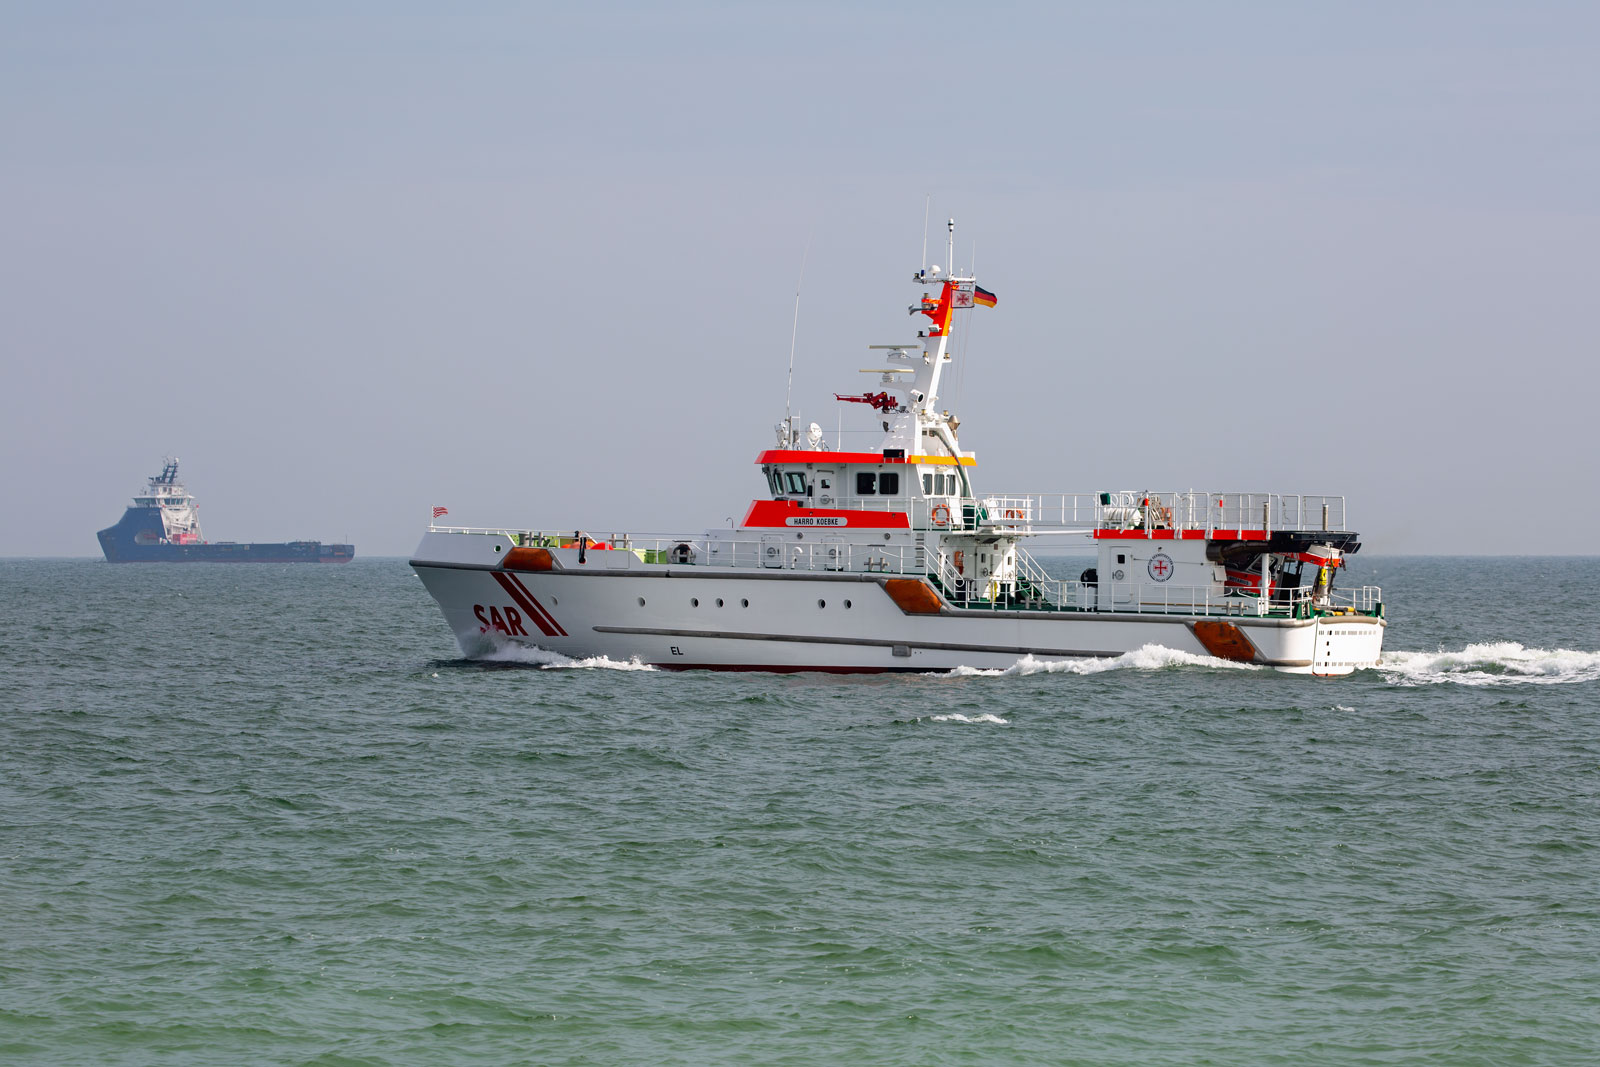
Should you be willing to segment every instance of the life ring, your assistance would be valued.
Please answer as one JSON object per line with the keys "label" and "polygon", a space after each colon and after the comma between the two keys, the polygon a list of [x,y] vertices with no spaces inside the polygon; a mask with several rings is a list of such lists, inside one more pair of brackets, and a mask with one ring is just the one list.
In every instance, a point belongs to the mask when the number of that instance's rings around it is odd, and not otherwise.
{"label": "life ring", "polygon": [[934,506],[930,511],[930,520],[933,525],[940,527],[948,526],[951,520],[951,512],[947,505],[940,504]]}
{"label": "life ring", "polygon": [[1004,513],[1004,517],[1007,519],[1015,520],[1023,518],[1020,510],[1014,509],[1007,509]]}

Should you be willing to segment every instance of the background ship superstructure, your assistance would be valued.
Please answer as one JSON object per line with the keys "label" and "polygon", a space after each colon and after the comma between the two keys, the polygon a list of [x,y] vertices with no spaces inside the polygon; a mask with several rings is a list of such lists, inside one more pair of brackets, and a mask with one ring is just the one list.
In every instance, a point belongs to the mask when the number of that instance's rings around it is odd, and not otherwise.
{"label": "background ship superstructure", "polygon": [[135,562],[260,562],[264,563],[347,562],[355,556],[352,544],[324,544],[318,541],[298,541],[274,543],[206,542],[201,531],[196,501],[178,480],[178,459],[165,459],[161,472],[149,478],[146,489],[136,496],[118,523],[98,532],[98,539],[107,560],[114,563]]}

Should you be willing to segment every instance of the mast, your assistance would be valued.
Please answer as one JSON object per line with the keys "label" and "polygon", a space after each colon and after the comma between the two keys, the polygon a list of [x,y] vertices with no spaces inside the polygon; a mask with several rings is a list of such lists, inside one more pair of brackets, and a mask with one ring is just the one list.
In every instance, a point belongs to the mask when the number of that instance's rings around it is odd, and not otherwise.
{"label": "mast", "polygon": [[[877,393],[835,394],[838,400],[868,403],[881,414],[883,451],[901,451],[906,457],[926,453],[925,437],[935,437],[956,462],[956,472],[965,495],[971,495],[968,475],[960,463],[961,453],[955,433],[960,420],[938,410],[939,389],[945,363],[951,360],[949,340],[955,309],[972,309],[979,300],[974,274],[935,264],[913,273],[913,283],[927,287],[938,284],[937,297],[931,288],[924,289],[920,300],[909,306],[910,315],[922,314],[929,321],[917,334],[922,350],[918,361],[915,343],[868,346],[888,353],[884,359],[904,366],[871,368],[862,372],[882,374]],[[954,218],[947,220],[947,260],[954,260]],[[993,307],[993,296],[985,291],[981,302]],[[912,374],[911,381],[897,375]]]}

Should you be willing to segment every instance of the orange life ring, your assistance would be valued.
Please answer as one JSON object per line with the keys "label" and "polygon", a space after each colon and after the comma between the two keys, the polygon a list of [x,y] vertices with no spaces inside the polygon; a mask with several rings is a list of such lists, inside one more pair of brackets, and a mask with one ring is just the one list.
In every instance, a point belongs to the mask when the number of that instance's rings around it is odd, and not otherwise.
{"label": "orange life ring", "polygon": [[1020,511],[1016,509],[1007,509],[1004,513],[1005,518],[1014,520],[1023,518]]}
{"label": "orange life ring", "polygon": [[934,506],[930,511],[930,520],[933,525],[940,527],[944,527],[949,525],[951,518],[951,512],[947,505],[940,504]]}

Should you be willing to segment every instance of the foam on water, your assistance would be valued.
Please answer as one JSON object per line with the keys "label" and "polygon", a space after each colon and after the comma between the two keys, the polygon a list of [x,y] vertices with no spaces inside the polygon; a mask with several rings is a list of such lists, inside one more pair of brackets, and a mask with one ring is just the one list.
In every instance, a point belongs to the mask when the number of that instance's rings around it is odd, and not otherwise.
{"label": "foam on water", "polygon": [[624,671],[655,671],[655,667],[633,658],[627,661],[616,661],[603,656],[574,659],[540,647],[509,643],[500,643],[491,651],[475,658],[485,662],[526,664],[544,669],[602,669]]}
{"label": "foam on water", "polygon": [[948,673],[954,677],[1025,677],[1040,674],[1070,674],[1085,675],[1117,670],[1157,670],[1184,667],[1199,667],[1247,670],[1260,670],[1257,666],[1172,649],[1157,645],[1145,645],[1139,649],[1114,657],[1092,657],[1067,660],[1040,660],[1031,655],[1025,656],[1009,667],[1002,669],[986,669],[958,667]]}
{"label": "foam on water", "polygon": [[1396,651],[1384,653],[1377,668],[1394,684],[1409,686],[1444,683],[1480,686],[1515,684],[1558,684],[1600,680],[1600,653],[1560,649],[1526,648],[1518,642],[1494,642],[1467,645],[1459,651],[1416,652]]}
{"label": "foam on water", "polygon": [[969,724],[994,724],[1005,725],[1010,721],[990,713],[986,713],[973,717],[958,713],[951,713],[931,716],[931,721],[938,722],[953,722]]}

